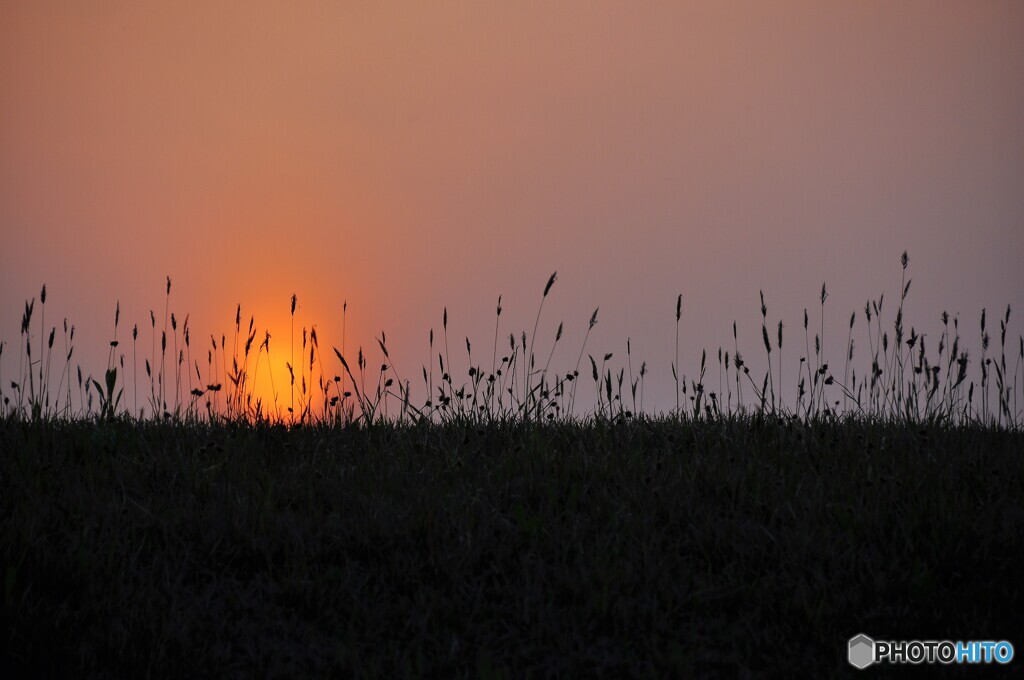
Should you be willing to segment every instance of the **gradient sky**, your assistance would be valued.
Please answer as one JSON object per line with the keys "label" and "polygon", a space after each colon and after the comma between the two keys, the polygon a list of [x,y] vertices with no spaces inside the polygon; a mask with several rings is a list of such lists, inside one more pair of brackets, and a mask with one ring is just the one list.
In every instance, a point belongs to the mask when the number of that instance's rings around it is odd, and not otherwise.
{"label": "gradient sky", "polygon": [[413,375],[427,359],[427,334],[447,304],[453,345],[468,334],[489,358],[496,297],[504,295],[503,331],[530,329],[547,275],[560,272],[538,334],[545,347],[561,319],[567,328],[554,363],[571,368],[593,307],[602,307],[588,350],[622,355],[630,336],[635,358],[650,363],[650,403],[670,406],[675,294],[684,294],[683,369],[694,372],[702,349],[731,344],[731,322],[739,321],[741,352],[760,353],[758,289],[765,289],[771,321],[780,317],[795,334],[804,306],[814,306],[823,280],[828,282],[834,338],[869,297],[898,296],[900,252],[911,252],[908,322],[936,334],[940,312],[960,313],[973,334],[980,309],[1024,308],[1024,1],[678,2],[79,2],[36,0],[0,3],[0,338],[16,344],[23,303],[48,283],[48,319],[76,323],[80,357],[102,372],[118,299],[128,328],[163,310],[164,276],[173,278],[171,310],[190,316],[195,337],[232,330],[236,302],[284,347],[290,295],[299,295],[299,324],[318,323],[323,344],[340,344],[341,304],[349,301],[349,343],[369,345],[385,329],[399,368]]}

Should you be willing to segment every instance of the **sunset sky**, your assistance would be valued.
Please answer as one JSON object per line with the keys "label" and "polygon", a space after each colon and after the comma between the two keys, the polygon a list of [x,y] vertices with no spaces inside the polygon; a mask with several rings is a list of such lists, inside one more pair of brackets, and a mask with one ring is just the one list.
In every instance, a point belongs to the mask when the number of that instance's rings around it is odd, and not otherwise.
{"label": "sunset sky", "polygon": [[[786,357],[795,372],[802,309],[817,306],[822,281],[827,281],[826,334],[841,357],[848,316],[880,293],[896,302],[902,251],[911,255],[907,321],[937,338],[940,312],[959,313],[973,343],[982,307],[1000,315],[1008,303],[1024,313],[1024,12],[1020,1],[470,2],[79,2],[37,0],[0,3],[0,333],[5,383],[14,362],[23,303],[48,285],[47,324],[75,323],[77,356],[92,373],[102,373],[118,300],[124,339],[135,322],[148,331],[150,308],[163,317],[165,276],[173,278],[170,308],[202,338],[233,331],[236,303],[286,349],[290,296],[298,295],[297,325],[317,324],[324,350],[341,343],[341,307],[348,300],[348,344],[372,347],[383,329],[399,369],[414,377],[428,360],[426,336],[448,306],[453,359],[467,334],[490,360],[496,297],[503,294],[502,334],[531,329],[546,277],[559,271],[537,335],[546,353],[560,320],[566,329],[553,363],[571,369],[593,308],[601,312],[587,351],[624,357],[626,337],[651,370],[649,404],[670,407],[676,294],[683,294],[682,370],[696,372],[701,350],[731,346],[735,318],[744,354],[762,355],[758,290],[764,289],[771,324],[782,318],[793,334]],[[1013,338],[1024,324],[1012,317]]]}

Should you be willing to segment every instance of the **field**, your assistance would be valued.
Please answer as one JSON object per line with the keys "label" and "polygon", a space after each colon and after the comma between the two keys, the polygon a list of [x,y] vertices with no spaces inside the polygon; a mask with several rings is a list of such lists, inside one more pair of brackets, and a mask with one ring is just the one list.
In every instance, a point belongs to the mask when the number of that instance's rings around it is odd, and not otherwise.
{"label": "field", "polygon": [[[861,631],[879,639],[1005,639],[1020,644],[1024,552],[1024,436],[1018,404],[1021,357],[1006,356],[1010,309],[1001,320],[997,354],[981,318],[981,359],[973,369],[955,317],[947,317],[934,359],[914,329],[903,331],[907,279],[893,321],[882,322],[882,299],[864,309],[870,361],[858,380],[853,364],[854,314],[844,360],[831,369],[805,312],[799,375],[782,373],[783,330],[761,310],[766,372],[756,380],[738,348],[701,358],[699,374],[688,378],[672,363],[678,403],[670,412],[650,414],[639,408],[647,365],[585,352],[594,311],[575,366],[556,373],[535,340],[554,275],[543,290],[532,333],[512,334],[499,355],[500,299],[491,357],[475,358],[466,340],[467,367],[452,369],[445,320],[437,339],[438,366],[423,368],[424,394],[418,397],[392,366],[384,336],[377,341],[384,363],[377,373],[364,353],[325,352],[341,370],[331,379],[315,332],[294,334],[281,403],[264,404],[253,389],[264,352],[252,322],[214,340],[205,371],[192,356],[188,325],[166,311],[163,335],[153,314],[151,345],[134,326],[127,344],[117,311],[107,370],[99,380],[72,368],[73,342],[54,359],[55,328],[34,321],[35,301],[26,302],[21,349],[0,416],[0,565],[3,587],[0,665],[26,676],[205,676],[512,677],[582,676],[828,677],[853,672],[846,660],[846,640]],[[577,409],[577,387],[595,396],[593,410]],[[146,367],[138,390],[139,345]],[[782,399],[783,381],[796,398]]]}
{"label": "field", "polygon": [[98,423],[0,423],[1,456],[4,666],[37,675],[345,675],[511,677],[590,674],[828,676],[846,671],[845,641],[860,631],[885,639],[1008,637],[1019,633],[1024,565],[1024,436],[1000,430],[904,426],[856,421],[813,424],[750,416],[706,423],[645,420],[585,425],[355,427],[341,429]]}

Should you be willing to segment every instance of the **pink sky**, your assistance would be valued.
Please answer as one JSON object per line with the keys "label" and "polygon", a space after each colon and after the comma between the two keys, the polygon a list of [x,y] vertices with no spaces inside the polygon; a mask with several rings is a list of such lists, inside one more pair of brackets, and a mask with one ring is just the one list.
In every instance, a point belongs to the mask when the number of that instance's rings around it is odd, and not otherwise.
{"label": "pink sky", "polygon": [[340,305],[349,301],[349,343],[369,345],[385,329],[399,368],[413,375],[427,359],[426,335],[448,305],[452,345],[491,348],[495,298],[504,295],[503,333],[531,328],[544,281],[559,271],[538,335],[548,347],[560,319],[567,328],[554,363],[571,369],[593,307],[602,308],[588,351],[624,355],[626,337],[651,370],[649,404],[670,407],[675,294],[684,294],[683,371],[695,372],[702,347],[731,346],[731,322],[738,319],[744,354],[761,353],[758,289],[765,289],[771,322],[781,317],[793,332],[788,359],[799,358],[795,330],[826,279],[836,352],[842,353],[848,316],[882,291],[895,303],[903,249],[911,255],[908,323],[937,336],[940,312],[960,313],[973,339],[982,306],[999,316],[1009,303],[1024,313],[1024,8],[1016,0],[976,2],[475,2],[35,2],[0,4],[0,331],[5,381],[14,358],[23,303],[48,284],[48,325],[66,317],[78,327],[78,355],[93,374],[103,370],[116,300],[128,328],[162,312],[165,275],[174,279],[171,309],[190,318],[197,337],[231,332],[237,302],[285,347],[289,296],[299,295],[299,324],[317,323],[325,345],[340,344]]}

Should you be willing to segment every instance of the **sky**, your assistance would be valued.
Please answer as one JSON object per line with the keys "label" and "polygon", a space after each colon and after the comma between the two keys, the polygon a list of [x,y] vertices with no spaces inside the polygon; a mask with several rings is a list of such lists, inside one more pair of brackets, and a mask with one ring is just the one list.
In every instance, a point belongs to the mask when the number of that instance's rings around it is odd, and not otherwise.
{"label": "sky", "polygon": [[1024,3],[1015,1],[469,2],[78,2],[39,0],[0,3],[0,338],[8,343],[0,363],[5,381],[15,363],[23,305],[48,285],[47,325],[76,324],[76,357],[88,372],[102,374],[119,302],[122,339],[136,322],[148,343],[150,309],[189,317],[194,339],[233,332],[237,304],[282,351],[289,346],[291,294],[298,296],[297,327],[317,325],[323,350],[342,344],[342,307],[346,302],[345,343],[370,349],[384,330],[396,367],[414,376],[429,359],[427,337],[448,307],[450,343],[462,349],[465,335],[490,359],[497,297],[503,295],[502,334],[532,329],[544,283],[558,271],[538,329],[538,347],[550,347],[560,320],[566,327],[552,364],[572,369],[594,307],[601,309],[586,351],[623,358],[628,337],[635,362],[648,361],[650,408],[672,406],[676,295],[684,296],[679,350],[683,373],[696,372],[701,350],[732,345],[731,323],[737,320],[741,352],[761,353],[759,291],[764,290],[770,325],[781,318],[794,335],[783,357],[796,363],[802,309],[817,306],[822,282],[827,282],[826,347],[842,356],[848,316],[882,293],[895,302],[901,282],[900,253],[910,254],[907,321],[937,337],[940,312],[959,313],[973,334],[981,309],[1024,308]]}

